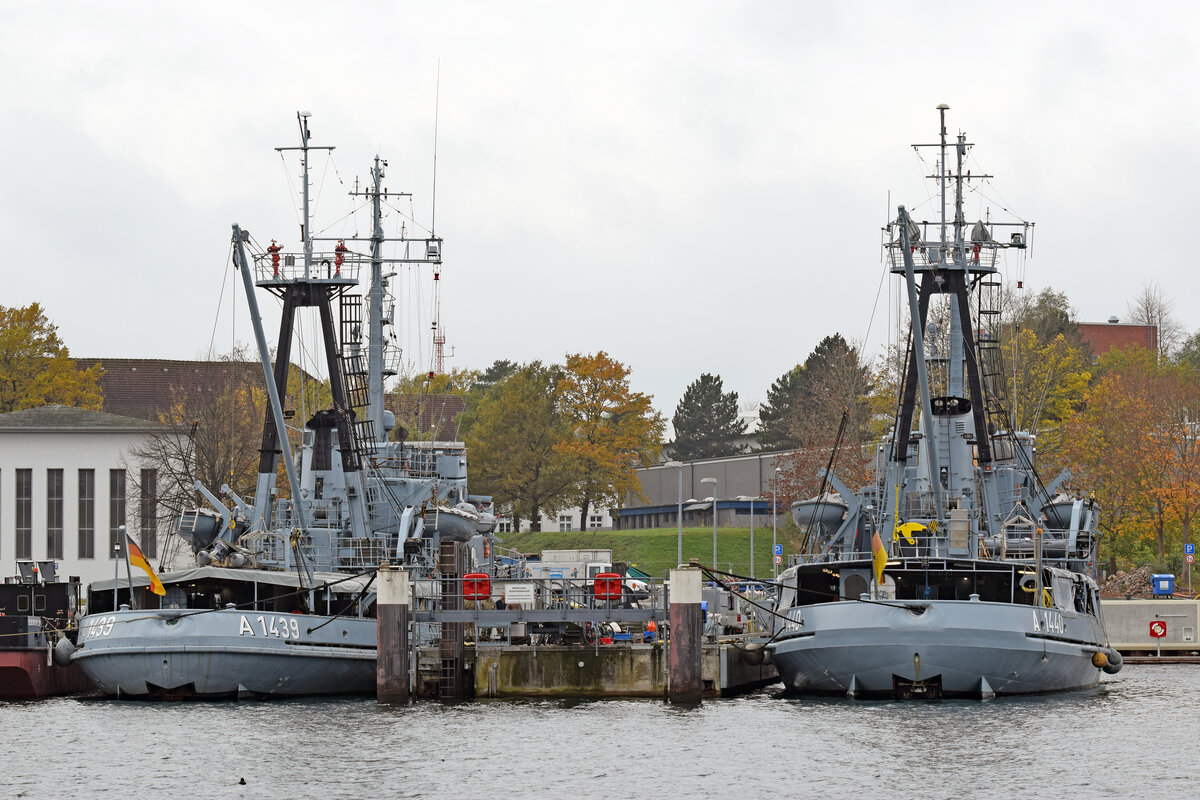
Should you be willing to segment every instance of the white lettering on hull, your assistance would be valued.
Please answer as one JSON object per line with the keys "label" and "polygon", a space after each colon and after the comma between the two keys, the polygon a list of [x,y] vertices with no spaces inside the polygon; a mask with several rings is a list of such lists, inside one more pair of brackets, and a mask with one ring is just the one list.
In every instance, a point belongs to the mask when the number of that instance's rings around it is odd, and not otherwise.
{"label": "white lettering on hull", "polygon": [[[290,639],[300,639],[300,632],[298,622],[294,617],[258,615],[252,618],[245,615],[240,615],[238,636],[260,636],[269,638]],[[251,620],[259,626],[257,631]]]}

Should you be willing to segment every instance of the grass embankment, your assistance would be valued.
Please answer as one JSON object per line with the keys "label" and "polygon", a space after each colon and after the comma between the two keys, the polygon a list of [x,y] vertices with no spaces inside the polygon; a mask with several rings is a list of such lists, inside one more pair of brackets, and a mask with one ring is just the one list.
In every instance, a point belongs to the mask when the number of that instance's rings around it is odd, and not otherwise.
{"label": "grass embankment", "polygon": [[[675,566],[677,553],[677,528],[663,528],[620,531],[501,533],[502,547],[526,553],[536,553],[549,549],[611,549],[614,561],[624,561],[655,577],[661,577],[665,570]],[[750,528],[717,528],[717,568],[743,575],[750,573]],[[683,562],[696,558],[705,566],[711,563],[713,534],[712,527],[683,529]],[[772,561],[772,528],[755,526],[754,535],[754,572],[760,577],[770,577]],[[799,551],[795,528],[780,523],[777,538],[786,553]]]}

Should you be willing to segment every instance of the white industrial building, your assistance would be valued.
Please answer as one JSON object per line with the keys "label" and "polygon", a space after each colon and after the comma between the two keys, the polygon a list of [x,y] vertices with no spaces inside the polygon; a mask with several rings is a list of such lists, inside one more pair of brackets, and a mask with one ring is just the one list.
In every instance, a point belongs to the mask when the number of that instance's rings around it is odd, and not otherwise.
{"label": "white industrial building", "polygon": [[158,566],[164,525],[158,510],[158,476],[156,470],[131,462],[129,454],[148,435],[164,430],[161,424],[103,412],[54,405],[0,414],[0,573],[7,578],[18,575],[16,561],[56,562],[59,579],[74,577],[85,583],[114,576],[114,547],[123,524],[154,566]]}

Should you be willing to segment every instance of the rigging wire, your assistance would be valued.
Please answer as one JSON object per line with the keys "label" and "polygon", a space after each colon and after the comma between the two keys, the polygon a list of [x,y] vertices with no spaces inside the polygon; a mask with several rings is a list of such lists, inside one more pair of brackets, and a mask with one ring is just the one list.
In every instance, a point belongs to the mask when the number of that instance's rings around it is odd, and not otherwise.
{"label": "rigging wire", "polygon": [[[230,272],[237,269],[233,266],[233,270],[222,270],[222,281],[217,304],[210,341],[207,352],[207,358],[211,361],[213,354],[213,349],[215,342],[215,337],[220,317],[226,285]],[[224,263],[228,264],[232,264],[232,259],[233,243],[231,239],[230,248]],[[231,306],[231,314],[236,315],[236,308]]]}

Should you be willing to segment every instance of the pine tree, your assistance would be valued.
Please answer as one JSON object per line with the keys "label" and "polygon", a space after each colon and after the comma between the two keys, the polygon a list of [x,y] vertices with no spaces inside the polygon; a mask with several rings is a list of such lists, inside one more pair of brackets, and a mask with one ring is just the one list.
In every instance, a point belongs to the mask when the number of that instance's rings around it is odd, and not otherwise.
{"label": "pine tree", "polygon": [[675,432],[675,458],[686,460],[721,457],[739,453],[742,449],[736,440],[745,434],[747,423],[738,417],[738,396],[736,392],[724,392],[722,378],[705,373],[688,386],[675,411],[672,422]]}
{"label": "pine tree", "polygon": [[756,437],[761,448],[765,450],[782,450],[798,447],[798,442],[791,428],[796,409],[796,396],[804,371],[804,365],[796,365],[773,382],[767,393],[767,401],[760,406],[759,412],[760,424]]}

